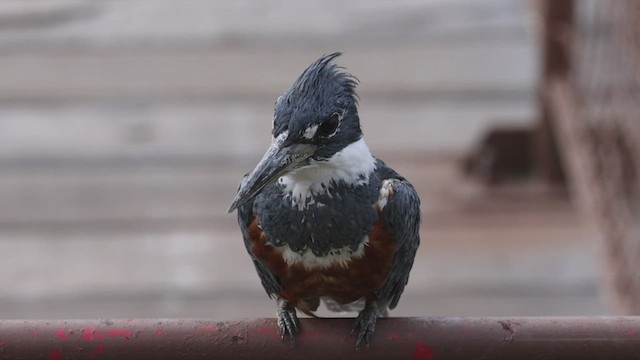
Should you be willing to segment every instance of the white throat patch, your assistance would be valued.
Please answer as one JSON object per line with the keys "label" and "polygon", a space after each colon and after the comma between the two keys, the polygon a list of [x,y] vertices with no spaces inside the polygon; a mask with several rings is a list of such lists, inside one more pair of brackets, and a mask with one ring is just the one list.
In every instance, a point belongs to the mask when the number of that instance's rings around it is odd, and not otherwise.
{"label": "white throat patch", "polygon": [[327,191],[330,187],[332,182],[342,181],[352,185],[361,185],[367,183],[375,168],[375,159],[362,138],[334,154],[330,159],[323,161],[317,161],[311,160],[311,165],[301,168],[281,177],[278,181],[285,186],[285,192],[291,197],[292,205],[302,209],[315,202],[313,199],[314,195],[321,194]]}

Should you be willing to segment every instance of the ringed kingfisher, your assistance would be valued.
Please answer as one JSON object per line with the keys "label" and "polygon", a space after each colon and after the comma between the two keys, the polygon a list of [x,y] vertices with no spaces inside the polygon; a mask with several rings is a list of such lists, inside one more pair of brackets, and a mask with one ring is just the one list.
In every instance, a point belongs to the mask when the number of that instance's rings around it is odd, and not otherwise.
{"label": "ringed kingfisher", "polygon": [[282,341],[288,336],[293,347],[299,326],[295,309],[311,316],[318,309],[320,299],[339,308],[353,303],[364,302],[364,307],[357,316],[351,334],[358,332],[356,348],[364,341],[368,346],[378,318],[397,305],[408,279],[419,243],[420,200],[413,186],[404,178],[371,153],[364,140],[358,114],[358,97],[355,90],[358,80],[332,61],[342,53],[337,52],[323,56],[308,66],[298,78],[275,102],[271,144],[255,168],[243,178],[228,212],[237,211],[238,221],[246,247],[268,296],[277,298],[277,321]]}

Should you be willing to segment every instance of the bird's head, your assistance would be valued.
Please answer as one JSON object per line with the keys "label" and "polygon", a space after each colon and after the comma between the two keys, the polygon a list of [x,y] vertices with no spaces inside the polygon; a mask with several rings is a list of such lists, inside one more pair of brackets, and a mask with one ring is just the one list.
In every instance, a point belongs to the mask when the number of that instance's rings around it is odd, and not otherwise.
{"label": "bird's head", "polygon": [[309,166],[330,160],[334,155],[349,145],[359,140],[362,136],[357,109],[357,95],[354,91],[358,80],[331,61],[342,53],[337,52],[321,57],[306,68],[300,76],[276,101],[272,129],[273,138],[271,144],[257,166],[243,181],[229,209],[230,212],[259,194],[264,187],[290,172]]}

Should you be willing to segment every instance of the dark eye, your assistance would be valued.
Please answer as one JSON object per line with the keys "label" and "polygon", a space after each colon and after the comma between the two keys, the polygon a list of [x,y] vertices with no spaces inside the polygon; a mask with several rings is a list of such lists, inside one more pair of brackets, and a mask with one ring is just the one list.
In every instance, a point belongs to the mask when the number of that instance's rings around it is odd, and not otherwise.
{"label": "dark eye", "polygon": [[331,116],[322,121],[317,130],[316,134],[320,136],[327,137],[335,133],[339,124],[340,119],[338,113],[333,113]]}

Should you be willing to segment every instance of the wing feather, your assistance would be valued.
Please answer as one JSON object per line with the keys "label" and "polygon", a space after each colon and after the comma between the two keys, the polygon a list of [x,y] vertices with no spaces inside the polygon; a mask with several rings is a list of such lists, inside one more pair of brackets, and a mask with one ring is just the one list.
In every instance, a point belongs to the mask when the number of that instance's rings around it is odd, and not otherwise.
{"label": "wing feather", "polygon": [[380,211],[380,216],[396,245],[396,250],[391,270],[386,280],[378,293],[379,298],[388,302],[390,310],[396,306],[408,281],[409,276],[420,241],[419,230],[421,218],[420,211],[420,201],[416,191],[408,181],[398,175],[398,178],[383,180],[383,187],[385,182],[391,186],[391,191],[388,191],[387,196],[383,201],[384,205]]}
{"label": "wing feather", "polygon": [[239,207],[237,211],[238,217],[238,221],[242,234],[246,249],[250,256],[258,274],[262,284],[269,297],[272,297],[281,291],[280,283],[276,277],[267,267],[251,250],[250,228],[256,217],[253,211],[253,199]]}

